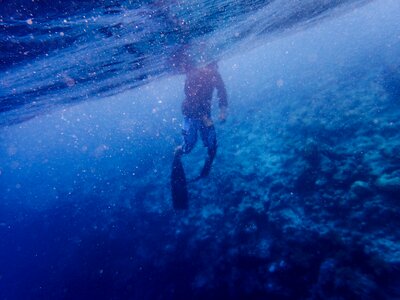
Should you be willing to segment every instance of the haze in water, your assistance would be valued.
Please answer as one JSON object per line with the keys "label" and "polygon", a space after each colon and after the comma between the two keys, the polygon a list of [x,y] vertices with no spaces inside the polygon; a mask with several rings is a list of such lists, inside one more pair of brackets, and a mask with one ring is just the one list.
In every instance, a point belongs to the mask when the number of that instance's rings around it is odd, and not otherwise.
{"label": "haze in water", "polygon": [[[400,245],[399,241],[400,149],[400,3],[396,0],[317,0],[213,1],[64,1],[60,2],[17,0],[0,5],[0,299],[400,299]],[[228,113],[226,123],[218,122],[217,95],[214,95],[213,117],[218,143],[218,149],[209,177],[188,184],[189,203],[186,210],[174,210],[171,196],[170,176],[174,150],[182,141],[183,116],[181,111],[186,77],[185,69],[188,57],[195,66],[216,62],[227,91]],[[188,181],[198,176],[207,154],[200,137],[196,149],[181,158]]]}

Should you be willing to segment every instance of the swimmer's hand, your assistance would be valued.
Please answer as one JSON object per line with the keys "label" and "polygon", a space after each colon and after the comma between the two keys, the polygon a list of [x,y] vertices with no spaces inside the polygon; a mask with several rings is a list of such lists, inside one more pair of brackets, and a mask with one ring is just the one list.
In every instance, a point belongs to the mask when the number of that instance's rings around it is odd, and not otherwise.
{"label": "swimmer's hand", "polygon": [[227,109],[226,107],[222,107],[220,108],[219,119],[221,123],[224,123],[226,121],[227,113]]}

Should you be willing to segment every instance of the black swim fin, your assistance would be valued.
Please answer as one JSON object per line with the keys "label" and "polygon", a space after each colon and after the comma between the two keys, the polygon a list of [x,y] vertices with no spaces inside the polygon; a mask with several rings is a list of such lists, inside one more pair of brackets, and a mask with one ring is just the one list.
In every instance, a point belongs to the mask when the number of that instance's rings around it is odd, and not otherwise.
{"label": "black swim fin", "polygon": [[172,195],[173,205],[175,209],[188,209],[188,195],[186,178],[180,156],[175,156],[172,167],[171,178],[171,189]]}

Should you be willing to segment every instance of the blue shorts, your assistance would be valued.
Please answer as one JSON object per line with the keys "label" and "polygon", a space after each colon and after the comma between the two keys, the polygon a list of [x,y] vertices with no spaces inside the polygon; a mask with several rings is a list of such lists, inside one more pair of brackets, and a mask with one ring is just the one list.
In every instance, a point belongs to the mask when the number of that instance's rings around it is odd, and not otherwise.
{"label": "blue shorts", "polygon": [[184,124],[182,132],[183,136],[183,143],[182,147],[183,153],[190,153],[196,144],[198,135],[197,132],[200,131],[200,135],[202,139],[204,146],[208,148],[208,153],[215,153],[217,148],[216,132],[214,126],[205,126],[203,120],[188,118],[184,118]]}

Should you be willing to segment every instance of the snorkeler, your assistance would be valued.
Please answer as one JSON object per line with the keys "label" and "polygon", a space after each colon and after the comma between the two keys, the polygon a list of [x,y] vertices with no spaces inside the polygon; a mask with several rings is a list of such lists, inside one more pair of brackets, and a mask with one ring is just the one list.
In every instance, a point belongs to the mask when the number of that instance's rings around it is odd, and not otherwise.
{"label": "snorkeler", "polygon": [[199,132],[204,145],[207,149],[208,154],[201,172],[199,176],[193,180],[197,180],[208,176],[217,150],[217,143],[216,134],[213,122],[211,118],[211,104],[214,90],[217,90],[217,94],[219,101],[219,107],[220,111],[219,118],[221,122],[225,122],[227,111],[227,95],[224,83],[218,69],[217,63],[214,62],[204,66],[196,67],[190,63],[185,64],[186,81],[185,82],[185,98],[182,104],[182,112],[184,116],[184,124],[182,132],[183,136],[183,144],[175,149],[174,160],[171,177],[172,193],[175,208],[187,208],[187,200],[186,181],[181,162],[181,155],[190,153],[196,144]]}
{"label": "snorkeler", "polygon": [[198,179],[208,176],[214,158],[217,150],[217,143],[215,130],[213,122],[211,118],[211,102],[214,89],[218,92],[220,114],[219,117],[220,121],[225,121],[227,109],[227,95],[224,83],[221,76],[218,71],[218,67],[215,62],[199,68],[189,67],[185,84],[185,98],[182,105],[182,112],[184,116],[183,139],[183,144],[176,149],[175,156],[179,156],[190,153],[197,141],[197,135],[199,130],[204,145],[208,150],[208,155],[200,175]]}

